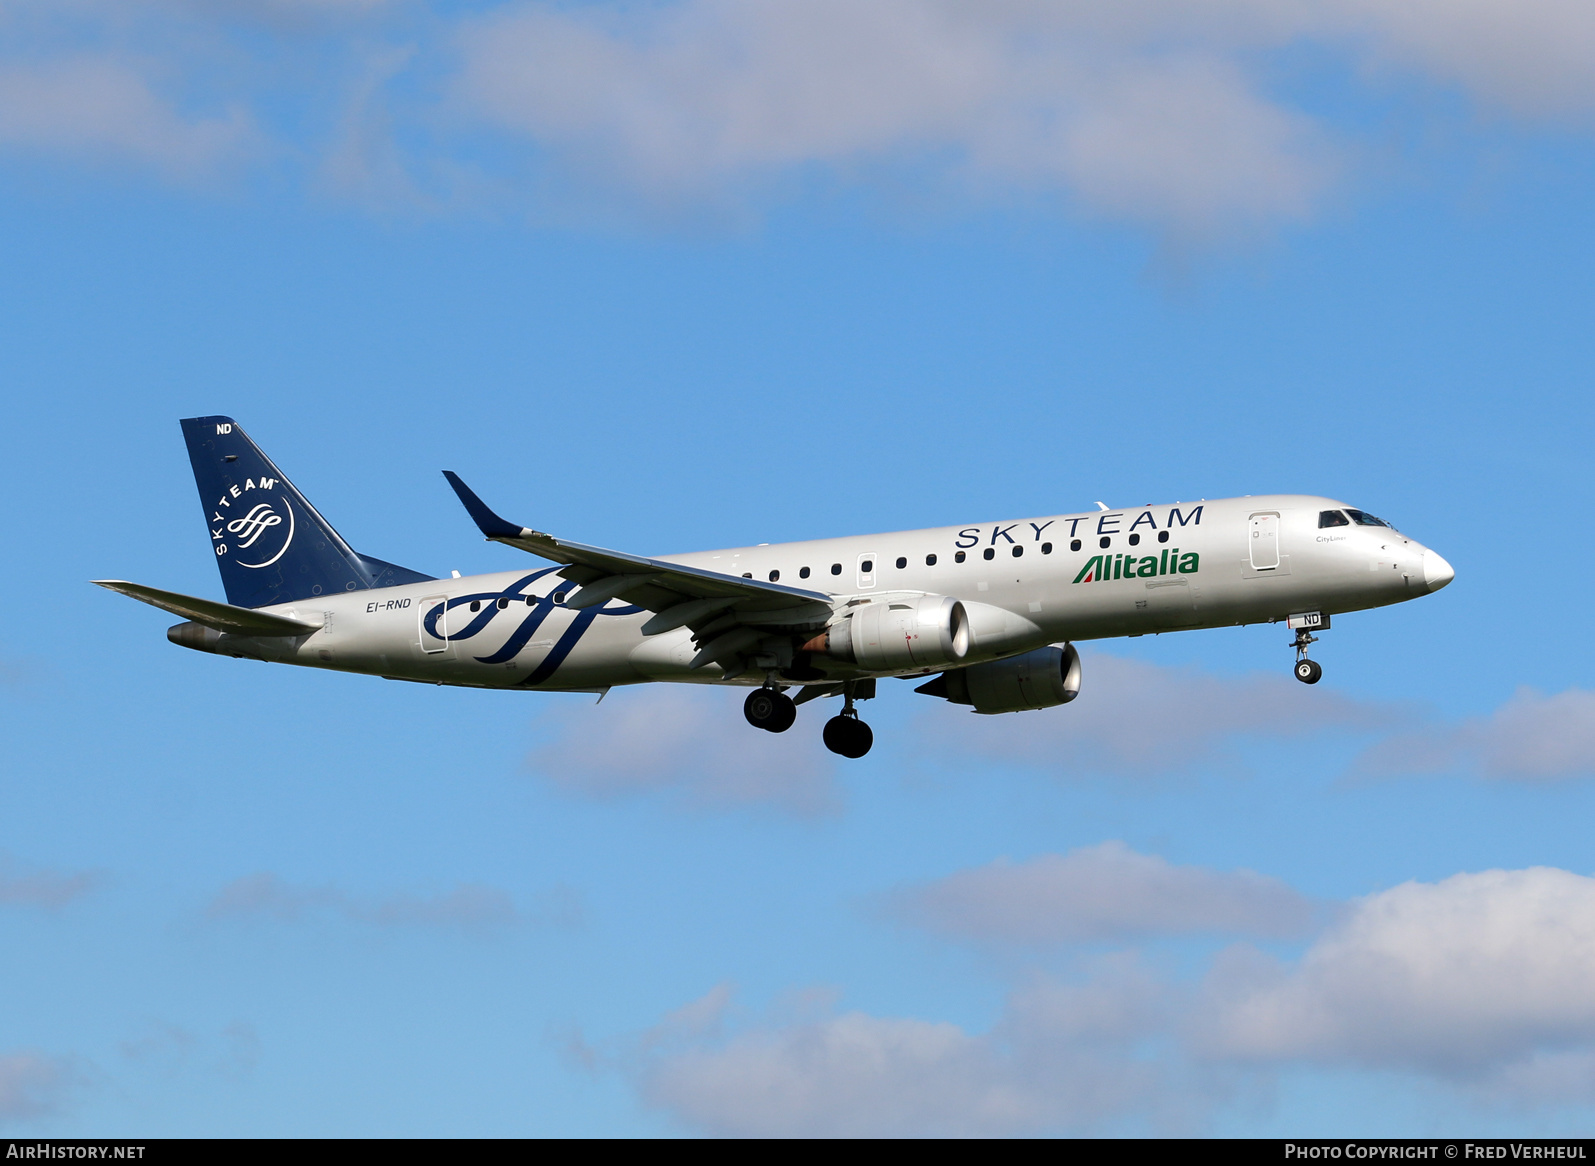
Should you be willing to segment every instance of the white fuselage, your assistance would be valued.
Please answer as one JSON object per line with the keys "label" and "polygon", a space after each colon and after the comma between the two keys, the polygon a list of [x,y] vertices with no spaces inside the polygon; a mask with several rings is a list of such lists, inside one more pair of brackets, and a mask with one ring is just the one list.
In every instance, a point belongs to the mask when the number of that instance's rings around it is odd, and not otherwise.
{"label": "white fuselage", "polygon": [[[965,664],[1005,657],[1053,643],[1282,620],[1299,612],[1337,614],[1396,603],[1436,590],[1452,577],[1441,557],[1387,526],[1318,527],[1320,512],[1346,507],[1325,497],[1277,495],[1156,506],[665,556],[660,561],[781,583],[830,595],[836,609],[905,596],[948,595],[964,602],[974,641]],[[577,590],[551,566],[534,563],[523,569],[323,597],[261,610],[321,624],[320,630],[298,638],[221,637],[218,653],[431,683],[480,687],[588,691],[647,681],[763,683],[762,673],[727,677],[718,663],[690,667],[696,653],[687,627],[648,637],[641,630],[651,614],[617,599],[580,612],[563,606],[562,597]],[[827,661],[825,680],[882,675]]]}

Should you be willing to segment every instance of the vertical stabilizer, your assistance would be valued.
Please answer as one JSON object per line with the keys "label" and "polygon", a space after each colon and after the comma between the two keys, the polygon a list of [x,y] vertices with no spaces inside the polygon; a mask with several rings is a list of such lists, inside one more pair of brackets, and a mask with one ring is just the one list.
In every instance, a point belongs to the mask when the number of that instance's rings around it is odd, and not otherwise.
{"label": "vertical stabilizer", "polygon": [[229,603],[248,608],[303,601],[318,596],[418,582],[432,577],[356,553],[230,417],[185,418],[181,423],[207,522],[207,526]]}

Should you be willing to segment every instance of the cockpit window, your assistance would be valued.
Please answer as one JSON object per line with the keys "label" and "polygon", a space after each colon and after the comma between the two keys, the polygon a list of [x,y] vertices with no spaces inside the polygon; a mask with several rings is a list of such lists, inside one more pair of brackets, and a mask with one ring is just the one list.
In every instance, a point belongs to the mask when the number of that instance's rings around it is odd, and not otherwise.
{"label": "cockpit window", "polygon": [[1388,523],[1372,515],[1362,511],[1348,508],[1346,512],[1353,519],[1356,524],[1365,526],[1390,527]]}
{"label": "cockpit window", "polygon": [[1346,526],[1350,525],[1349,519],[1340,510],[1327,510],[1320,513],[1318,523],[1319,529],[1334,527]]}

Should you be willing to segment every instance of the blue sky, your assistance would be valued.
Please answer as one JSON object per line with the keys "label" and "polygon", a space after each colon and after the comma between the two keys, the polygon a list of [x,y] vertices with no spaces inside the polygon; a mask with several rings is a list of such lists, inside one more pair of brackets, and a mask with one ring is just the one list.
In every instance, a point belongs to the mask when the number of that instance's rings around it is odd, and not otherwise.
{"label": "blue sky", "polygon": [[[0,943],[0,1127],[9,1135],[891,1133],[1543,1134],[1587,1130],[1595,1097],[1594,706],[1584,625],[1595,293],[1590,15],[1570,3],[1152,2],[1128,5],[423,3],[419,0],[256,0],[0,3],[0,470],[11,528],[4,597],[22,616],[0,654]],[[1339,620],[1318,646],[1325,682],[1296,686],[1283,632],[1255,627],[1087,645],[1082,698],[1050,712],[984,719],[890,683],[867,709],[877,747],[856,764],[823,752],[811,708],[779,739],[746,728],[734,693],[618,689],[607,698],[449,691],[212,658],[168,645],[161,615],[86,584],[110,576],[219,598],[177,418],[232,414],[361,551],[437,575],[515,568],[520,552],[482,542],[437,471],[453,468],[506,515],[584,542],[659,553],[1196,497],[1291,491],[1331,494],[1385,516],[1454,563],[1457,582],[1432,598]]]}

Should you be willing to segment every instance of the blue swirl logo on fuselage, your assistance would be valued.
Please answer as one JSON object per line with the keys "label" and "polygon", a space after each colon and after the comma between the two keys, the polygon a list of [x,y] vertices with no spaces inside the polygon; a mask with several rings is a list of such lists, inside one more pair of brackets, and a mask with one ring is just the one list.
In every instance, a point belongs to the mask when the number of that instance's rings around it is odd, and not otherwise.
{"label": "blue swirl logo on fuselage", "polygon": [[[488,665],[506,663],[516,657],[552,612],[563,605],[554,602],[554,590],[541,597],[525,593],[529,585],[560,568],[547,568],[517,579],[501,591],[475,593],[451,597],[444,603],[434,605],[423,617],[422,625],[427,635],[435,639],[456,642],[470,640],[482,634],[500,615],[511,621],[525,613],[500,646],[489,655],[472,657],[477,662]],[[631,615],[645,610],[637,605],[610,606],[611,601],[596,607],[581,610],[533,672],[521,682],[521,686],[535,686],[547,680],[564,661],[597,617]],[[444,613],[474,603],[480,605],[470,621],[458,631],[440,634],[437,625]]]}

